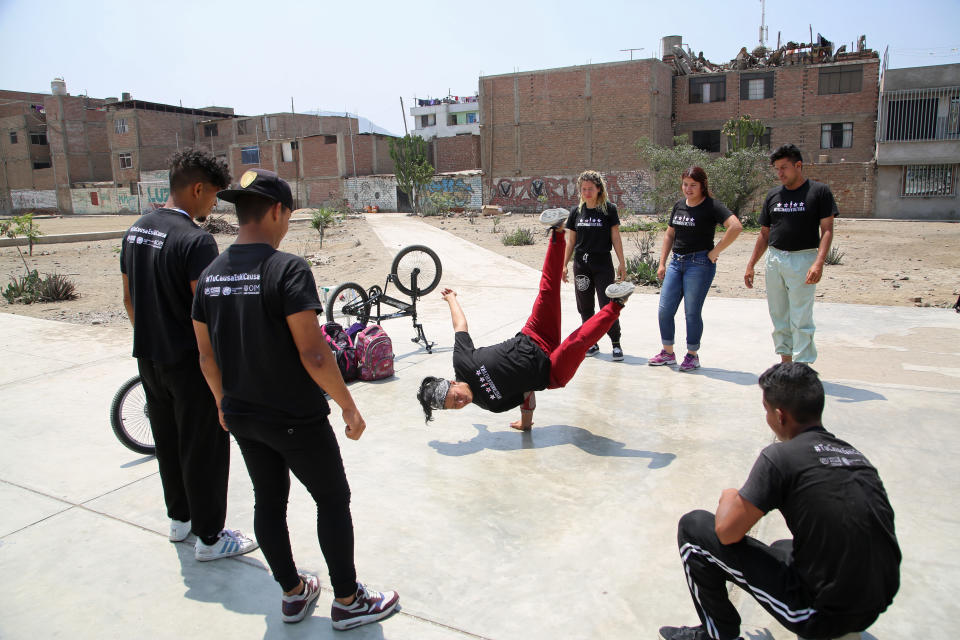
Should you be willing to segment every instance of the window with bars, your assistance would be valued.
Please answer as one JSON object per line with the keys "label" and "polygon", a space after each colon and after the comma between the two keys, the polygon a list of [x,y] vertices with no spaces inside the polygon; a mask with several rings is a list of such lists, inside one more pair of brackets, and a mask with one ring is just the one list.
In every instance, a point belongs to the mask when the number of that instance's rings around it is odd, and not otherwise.
{"label": "window with bars", "polygon": [[740,100],[757,100],[773,98],[774,72],[767,72],[765,73],[758,73],[742,74],[740,78]]}
{"label": "window with bars", "polygon": [[853,123],[824,123],[821,129],[821,148],[825,149],[836,148],[848,148],[852,147],[852,141]]}
{"label": "window with bars", "polygon": [[861,65],[852,66],[821,68],[819,72],[819,95],[837,94],[859,92],[862,88],[862,79],[863,73]]}
{"label": "window with bars", "polygon": [[689,87],[689,104],[719,102],[725,101],[725,96],[726,76],[711,76],[702,78],[691,77]]}
{"label": "window with bars", "polygon": [[120,153],[118,156],[119,169],[129,169],[133,167],[132,158],[132,153]]}
{"label": "window with bars", "polygon": [[241,147],[241,164],[260,164],[259,148],[258,146]]}
{"label": "window with bars", "polygon": [[30,143],[34,145],[48,145],[47,137],[45,133],[30,133]]}
{"label": "window with bars", "polygon": [[124,134],[128,132],[128,126],[126,118],[119,118],[114,120],[115,134]]}
{"label": "window with bars", "polygon": [[956,193],[956,187],[955,182],[957,165],[906,165],[903,170],[901,197],[953,197]]}
{"label": "window with bars", "polygon": [[720,152],[721,130],[703,130],[701,131],[693,131],[691,137],[692,145],[706,152]]}

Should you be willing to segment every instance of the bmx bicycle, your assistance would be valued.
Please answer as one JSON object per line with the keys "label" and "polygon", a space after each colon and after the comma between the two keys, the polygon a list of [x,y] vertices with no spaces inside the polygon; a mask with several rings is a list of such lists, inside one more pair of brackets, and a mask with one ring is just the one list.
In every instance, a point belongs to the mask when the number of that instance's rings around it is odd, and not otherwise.
{"label": "bmx bicycle", "polygon": [[[337,322],[346,328],[357,322],[365,326],[371,320],[378,324],[385,320],[403,317],[411,317],[417,335],[410,340],[415,343],[422,343],[428,353],[432,353],[433,342],[427,341],[422,324],[418,323],[416,303],[418,298],[433,291],[441,281],[442,269],[440,259],[434,251],[424,245],[412,245],[402,248],[395,257],[383,288],[375,284],[366,290],[357,283],[348,282],[337,285],[328,295],[325,306],[326,320]],[[386,295],[386,290],[390,283],[412,300],[408,303]],[[383,307],[389,307],[397,311],[384,312]]]}
{"label": "bmx bicycle", "polygon": [[146,398],[140,376],[135,376],[123,383],[116,393],[111,403],[110,414],[110,421],[113,432],[123,445],[134,452],[150,455],[154,455],[156,449],[148,416]]}

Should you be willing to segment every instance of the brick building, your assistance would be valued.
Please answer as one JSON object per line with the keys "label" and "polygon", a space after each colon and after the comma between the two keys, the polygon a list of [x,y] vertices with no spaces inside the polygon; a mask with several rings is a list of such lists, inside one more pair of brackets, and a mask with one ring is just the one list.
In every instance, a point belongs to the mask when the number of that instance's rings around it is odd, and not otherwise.
{"label": "brick building", "polygon": [[768,148],[791,142],[802,148],[809,174],[832,185],[845,215],[870,215],[873,208],[874,142],[877,108],[879,59],[876,53],[862,46],[857,51],[833,55],[807,44],[783,50],[761,61],[751,61],[745,51],[727,66],[698,62],[679,47],[680,36],[664,37],[664,60],[647,59],[486,77],[480,78],[482,167],[484,172],[484,201],[518,210],[535,210],[541,195],[552,205],[571,206],[576,203],[575,176],[586,167],[605,173],[613,202],[643,212],[648,206],[644,197],[653,179],[641,163],[634,144],[643,137],[662,145],[670,145],[674,135],[686,135],[693,145],[715,154],[727,151],[727,143],[720,131],[725,121],[745,114],[763,121],[767,129],[761,143]]}
{"label": "brick building", "polygon": [[670,144],[672,139],[671,114],[671,68],[659,60],[647,59],[480,77],[481,120],[481,165],[484,175],[484,201],[516,210],[533,210],[540,206],[539,198],[544,195],[551,206],[572,206],[577,200],[575,178],[583,170],[593,168],[605,172],[613,201],[637,209],[643,208],[644,184],[649,184],[635,147],[636,140],[647,138],[659,144]]}

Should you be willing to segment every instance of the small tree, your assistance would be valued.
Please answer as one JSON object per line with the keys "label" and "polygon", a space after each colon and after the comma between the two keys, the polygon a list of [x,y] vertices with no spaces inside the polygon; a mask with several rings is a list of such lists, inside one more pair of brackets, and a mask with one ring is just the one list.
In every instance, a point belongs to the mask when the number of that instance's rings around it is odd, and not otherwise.
{"label": "small tree", "polygon": [[709,176],[709,184],[715,198],[725,205],[743,222],[746,209],[758,192],[774,186],[775,181],[774,176],[769,167],[769,159],[766,151],[757,145],[734,151],[714,159],[706,169]]}
{"label": "small tree", "polygon": [[427,161],[427,148],[426,141],[419,136],[409,134],[401,138],[391,138],[389,142],[389,152],[395,166],[395,173],[398,186],[401,190],[410,197],[414,212],[420,212],[420,197],[425,186],[430,183],[435,172],[434,167]]}
{"label": "small tree", "polygon": [[681,173],[690,166],[700,166],[706,168],[709,158],[706,152],[690,145],[686,136],[676,136],[672,147],[666,147],[654,144],[648,139],[642,139],[636,144],[641,159],[645,161],[655,176],[655,188],[649,193],[650,200],[658,219],[662,221],[668,217],[675,202],[682,196],[681,188]]}

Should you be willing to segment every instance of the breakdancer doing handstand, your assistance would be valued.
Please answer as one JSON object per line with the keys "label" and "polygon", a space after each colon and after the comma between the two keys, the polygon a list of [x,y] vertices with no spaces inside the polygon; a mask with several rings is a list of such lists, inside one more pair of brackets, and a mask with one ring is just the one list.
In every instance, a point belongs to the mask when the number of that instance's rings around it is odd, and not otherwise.
{"label": "breakdancer doing handstand", "polygon": [[493,346],[476,348],[468,332],[467,321],[458,301],[456,292],[448,288],[443,289],[442,296],[449,306],[455,333],[453,360],[455,377],[453,381],[430,376],[423,379],[417,395],[429,422],[434,410],[462,408],[471,403],[498,414],[521,405],[521,419],[509,425],[522,431],[532,428],[536,390],[564,387],[574,375],[589,348],[606,333],[617,319],[634,286],[627,282],[615,282],[605,289],[610,302],[561,342],[561,312],[560,293],[565,244],[563,228],[568,212],[563,209],[548,209],[541,214],[540,222],[550,228],[551,235],[542,271],[539,292],[527,323],[516,336]]}

